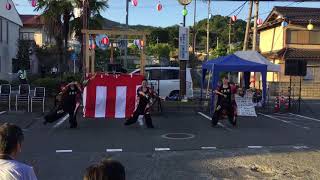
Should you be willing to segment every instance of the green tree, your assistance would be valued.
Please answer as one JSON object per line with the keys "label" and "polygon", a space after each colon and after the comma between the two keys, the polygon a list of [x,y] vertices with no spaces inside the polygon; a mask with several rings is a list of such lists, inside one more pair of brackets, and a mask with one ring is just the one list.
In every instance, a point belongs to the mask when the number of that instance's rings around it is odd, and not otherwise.
{"label": "green tree", "polygon": [[150,45],[148,46],[147,51],[147,55],[154,56],[159,60],[162,58],[164,58],[168,60],[170,60],[170,54],[172,50],[172,49],[168,44],[162,43],[158,43],[160,44]]}
{"label": "green tree", "polygon": [[30,49],[31,42],[27,40],[18,40],[18,48],[17,59],[12,62],[13,64],[13,72],[17,72],[20,69],[25,70],[29,70],[30,68],[29,47]]}

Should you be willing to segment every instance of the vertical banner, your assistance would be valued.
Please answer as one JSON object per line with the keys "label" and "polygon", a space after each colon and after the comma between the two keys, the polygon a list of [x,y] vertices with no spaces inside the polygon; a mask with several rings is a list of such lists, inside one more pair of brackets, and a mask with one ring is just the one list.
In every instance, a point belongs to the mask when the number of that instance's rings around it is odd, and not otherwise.
{"label": "vertical banner", "polygon": [[179,60],[189,60],[189,28],[184,27],[180,27],[179,30]]}

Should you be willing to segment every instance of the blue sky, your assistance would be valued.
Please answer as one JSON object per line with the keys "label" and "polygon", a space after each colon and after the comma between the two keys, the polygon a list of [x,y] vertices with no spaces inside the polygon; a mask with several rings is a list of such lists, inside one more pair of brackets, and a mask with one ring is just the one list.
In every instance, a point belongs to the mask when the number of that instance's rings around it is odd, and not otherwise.
{"label": "blue sky", "polygon": [[[164,27],[182,23],[182,14],[181,12],[183,8],[178,2],[177,0],[161,0],[161,4],[163,5],[163,10],[159,12],[156,10],[156,6],[159,0],[138,0],[138,5],[139,6],[135,7],[130,4],[129,17],[129,25],[135,25],[140,24],[145,25],[160,26]],[[125,0],[109,0],[109,8],[102,13],[105,18],[122,23],[125,23]],[[320,7],[320,2],[260,2],[260,18],[265,19],[269,12],[272,10],[273,6],[287,6],[312,7]],[[246,1],[240,1],[232,2],[228,1],[222,2],[213,1],[211,4],[211,10],[212,14],[228,15],[236,9]],[[28,0],[13,0],[19,13],[22,14],[39,14],[39,12],[34,12],[32,7],[28,2]],[[197,1],[197,20],[203,19],[207,17],[207,4],[201,1]],[[187,18],[187,25],[193,25],[193,12],[194,2],[187,7],[189,12]],[[248,12],[248,2],[239,14],[237,19],[246,19]],[[239,12],[235,12],[233,15],[237,14]]]}

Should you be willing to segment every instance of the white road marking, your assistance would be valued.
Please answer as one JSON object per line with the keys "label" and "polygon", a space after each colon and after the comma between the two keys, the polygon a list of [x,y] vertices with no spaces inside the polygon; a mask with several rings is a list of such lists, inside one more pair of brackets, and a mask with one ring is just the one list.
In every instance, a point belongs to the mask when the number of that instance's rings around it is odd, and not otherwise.
{"label": "white road marking", "polygon": [[1,111],[0,114],[1,115],[7,112],[8,111]]}
{"label": "white road marking", "polygon": [[155,148],[155,151],[170,151],[170,148]]}
{"label": "white road marking", "polygon": [[106,149],[106,152],[122,152],[124,150],[120,149]]}
{"label": "white road marking", "polygon": [[294,149],[308,149],[310,147],[306,146],[293,146]]}
{"label": "white road marking", "polygon": [[56,153],[72,153],[72,150],[56,150]]}
{"label": "white road marking", "polygon": [[253,149],[260,149],[264,147],[262,146],[248,146],[248,148]]}
{"label": "white road marking", "polygon": [[268,115],[261,113],[257,113],[263,116],[268,117],[268,118],[280,121],[294,126],[308,130],[310,130],[310,128],[308,127],[298,125],[289,121],[283,120],[279,118],[269,115]]}
{"label": "white road marking", "polygon": [[53,128],[57,128],[58,127],[65,121],[69,118],[69,114],[66,115],[59,120],[53,127]]}
{"label": "white road marking", "polygon": [[[212,121],[212,118],[201,112],[199,112],[197,113],[209,120]],[[218,122],[218,125],[222,127],[223,128],[227,129],[227,130],[231,131],[233,130],[229,128],[222,124],[223,123]]]}
{"label": "white road marking", "polygon": [[214,147],[201,147],[201,149],[206,150],[216,150],[218,148]]}
{"label": "white road marking", "polygon": [[299,117],[313,121],[320,122],[320,120],[318,119],[313,118],[301,115],[290,113],[289,114]]}

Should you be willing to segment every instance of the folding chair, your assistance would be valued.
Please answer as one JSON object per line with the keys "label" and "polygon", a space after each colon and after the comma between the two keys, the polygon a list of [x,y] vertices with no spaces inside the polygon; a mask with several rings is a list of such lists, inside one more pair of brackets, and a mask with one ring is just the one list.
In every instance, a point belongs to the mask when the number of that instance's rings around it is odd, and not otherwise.
{"label": "folding chair", "polygon": [[30,97],[30,85],[28,84],[23,84],[19,85],[19,91],[17,95],[16,96],[15,107],[16,105],[16,112],[18,109],[18,104],[19,102],[23,103],[27,103],[28,111],[29,113]]}
{"label": "folding chair", "polygon": [[0,87],[0,100],[1,102],[5,102],[8,103],[8,108],[10,112],[11,110],[11,85],[9,84],[2,84]]}
{"label": "folding chair", "polygon": [[42,103],[42,109],[44,113],[45,109],[45,106],[44,108],[45,102],[45,88],[43,87],[36,87],[34,91],[34,94],[32,98],[31,96],[31,112],[33,112],[33,102],[40,103]]}

